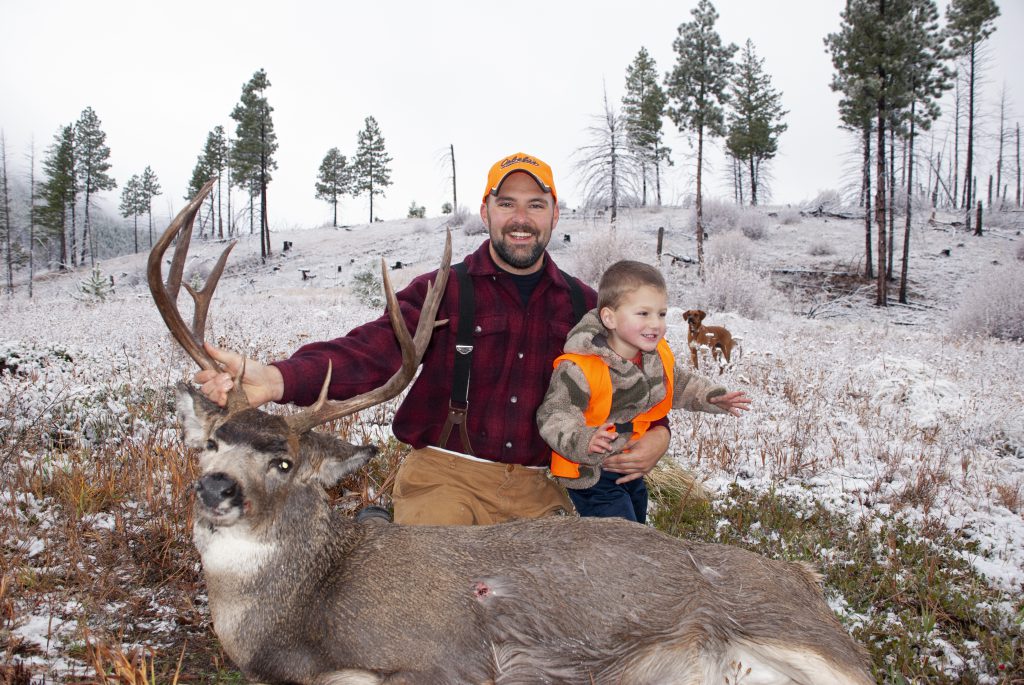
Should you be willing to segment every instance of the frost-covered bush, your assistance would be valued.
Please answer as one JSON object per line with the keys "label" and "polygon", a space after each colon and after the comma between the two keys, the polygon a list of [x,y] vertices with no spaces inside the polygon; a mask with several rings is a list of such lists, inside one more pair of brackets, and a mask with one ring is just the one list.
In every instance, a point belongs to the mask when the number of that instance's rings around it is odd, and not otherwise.
{"label": "frost-covered bush", "polygon": [[[739,223],[740,214],[742,210],[734,204],[715,199],[705,198],[702,204],[702,223],[706,234],[721,233],[736,228]],[[693,231],[696,227],[696,209],[694,208],[690,221],[690,226]]]}
{"label": "frost-covered bush", "polygon": [[752,240],[761,240],[767,237],[768,233],[768,218],[758,210],[754,209],[746,209],[739,212],[738,227],[743,235]]}
{"label": "frost-covered bush", "polygon": [[79,283],[79,291],[89,300],[102,302],[112,293],[113,289],[112,280],[101,272],[98,266],[92,269],[90,276]]}
{"label": "frost-covered bush", "polygon": [[466,220],[462,225],[463,233],[468,236],[479,235],[487,233],[487,229],[483,223],[479,216],[474,216]]}
{"label": "frost-covered bush", "polygon": [[834,212],[840,210],[843,206],[843,202],[842,195],[837,191],[832,189],[820,190],[817,196],[805,204],[805,208],[809,211],[829,211]]}
{"label": "frost-covered bush", "polygon": [[425,206],[417,205],[415,200],[413,200],[410,205],[407,218],[425,218],[426,214],[426,210]]}
{"label": "frost-covered bush", "polygon": [[777,219],[781,225],[793,225],[799,223],[803,219],[798,209],[790,207],[786,207],[777,211]]}
{"label": "frost-covered bush", "polygon": [[773,288],[767,274],[755,268],[748,262],[727,258],[710,262],[706,265],[704,282],[698,285],[693,295],[699,308],[711,311],[722,311],[733,312],[750,319],[766,318],[772,311],[778,309],[783,302],[781,294]]}
{"label": "frost-covered bush", "polygon": [[373,309],[383,307],[384,303],[384,294],[380,278],[370,270],[366,270],[358,273],[353,276],[352,288],[357,298],[363,305]]}
{"label": "frost-covered bush", "polygon": [[991,266],[980,272],[976,281],[963,295],[959,307],[952,315],[952,330],[958,334],[989,336],[1007,340],[1024,341],[1024,263],[1010,263],[1012,264]]}
{"label": "frost-covered bush", "polygon": [[722,234],[707,242],[709,263],[724,260],[731,260],[743,263],[750,262],[754,251],[754,246],[752,240],[740,231],[733,230]]}
{"label": "frost-covered bush", "polygon": [[575,262],[576,266],[572,273],[584,282],[596,286],[605,270],[615,262],[626,259],[647,261],[640,258],[636,248],[635,241],[630,240],[629,233],[621,230],[600,230],[591,235],[588,240],[582,241],[578,248]]}
{"label": "frost-covered bush", "polygon": [[983,228],[1017,229],[1021,228],[1024,221],[1018,218],[1017,213],[989,209],[982,214]]}
{"label": "frost-covered bush", "polygon": [[822,238],[815,238],[810,243],[808,247],[808,254],[815,256],[827,256],[835,254],[835,249],[830,242]]}
{"label": "frost-covered bush", "polygon": [[[455,227],[464,226],[470,218],[469,212],[465,206],[459,206],[450,212],[451,216],[448,220],[448,225]],[[482,222],[480,222],[480,223],[482,227]]]}

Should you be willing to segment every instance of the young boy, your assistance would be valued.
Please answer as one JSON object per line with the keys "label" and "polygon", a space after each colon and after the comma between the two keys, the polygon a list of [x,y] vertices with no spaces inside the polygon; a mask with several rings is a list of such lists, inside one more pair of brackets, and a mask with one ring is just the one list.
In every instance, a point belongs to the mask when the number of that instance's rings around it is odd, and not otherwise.
{"label": "young boy", "polygon": [[749,409],[750,399],[741,391],[730,392],[692,373],[676,362],[664,338],[666,330],[667,289],[661,273],[650,265],[628,260],[615,263],[604,273],[599,284],[597,308],[587,313],[568,335],[563,355],[557,358],[547,394],[536,415],[540,433],[554,451],[551,470],[556,479],[569,489],[569,495],[581,516],[619,517],[646,523],[647,490],[643,479],[602,470],[600,465],[607,457],[628,449],[628,442],[641,436],[651,423],[665,417],[671,408],[739,415]]}

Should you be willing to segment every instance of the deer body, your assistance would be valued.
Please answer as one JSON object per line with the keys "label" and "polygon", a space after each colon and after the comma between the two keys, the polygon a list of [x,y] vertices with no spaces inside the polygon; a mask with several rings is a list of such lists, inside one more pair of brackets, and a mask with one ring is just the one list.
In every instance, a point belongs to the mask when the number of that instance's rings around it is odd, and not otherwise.
{"label": "deer body", "polygon": [[424,527],[360,524],[329,508],[323,488],[363,465],[375,452],[312,433],[292,451],[281,433],[284,421],[251,409],[232,416],[184,385],[178,390],[178,408],[189,444],[203,448],[193,536],[203,562],[215,630],[226,651],[249,678],[259,682],[330,683],[722,683],[733,663],[758,675],[757,683],[868,683],[861,654],[824,602],[815,574],[801,564],[771,560],[734,547],[674,539],[648,527],[616,519],[554,517],[482,527]]}

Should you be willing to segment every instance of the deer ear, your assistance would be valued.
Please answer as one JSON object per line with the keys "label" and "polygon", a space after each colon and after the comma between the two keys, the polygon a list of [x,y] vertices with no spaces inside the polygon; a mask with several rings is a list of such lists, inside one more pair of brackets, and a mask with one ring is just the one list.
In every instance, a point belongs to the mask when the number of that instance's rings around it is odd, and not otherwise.
{"label": "deer ear", "polygon": [[333,444],[329,450],[325,450],[326,455],[321,461],[315,477],[325,489],[332,487],[344,478],[362,467],[377,453],[377,448],[371,445],[357,446],[334,438]]}
{"label": "deer ear", "polygon": [[183,383],[179,383],[176,387],[176,406],[179,420],[184,430],[186,446],[197,448],[204,447],[213,429],[217,419],[223,417],[226,411],[193,388]]}

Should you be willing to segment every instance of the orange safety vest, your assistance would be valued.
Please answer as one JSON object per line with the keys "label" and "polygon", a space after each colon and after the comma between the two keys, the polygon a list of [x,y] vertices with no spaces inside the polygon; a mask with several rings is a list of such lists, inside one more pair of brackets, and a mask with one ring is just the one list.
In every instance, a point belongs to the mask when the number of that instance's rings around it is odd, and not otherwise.
{"label": "orange safety vest", "polygon": [[[553,366],[557,367],[562,361],[572,361],[583,371],[590,388],[590,400],[584,415],[586,425],[592,427],[600,426],[607,421],[611,411],[612,393],[611,379],[607,364],[604,359],[596,355],[565,353],[554,360]],[[664,368],[666,381],[666,397],[653,407],[633,418],[633,434],[630,440],[635,440],[642,436],[653,422],[665,417],[672,408],[674,377],[674,356],[666,341],[662,339],[658,344],[657,349]],[[579,464],[568,459],[553,451],[551,461],[551,475],[569,478],[579,478]]]}

